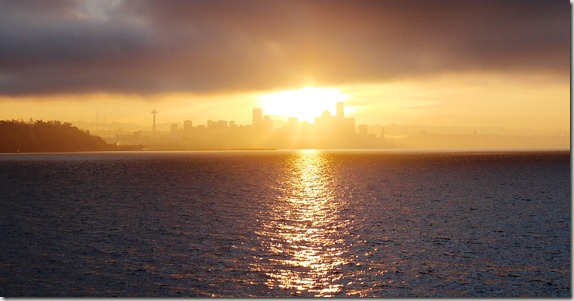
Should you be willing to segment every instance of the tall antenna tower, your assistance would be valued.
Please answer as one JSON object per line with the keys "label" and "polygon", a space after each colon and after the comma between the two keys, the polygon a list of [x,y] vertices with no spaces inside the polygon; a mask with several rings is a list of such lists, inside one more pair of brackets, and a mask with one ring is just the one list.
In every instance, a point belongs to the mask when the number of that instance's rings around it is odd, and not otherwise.
{"label": "tall antenna tower", "polygon": [[156,130],[156,114],[158,113],[155,109],[152,111],[151,112],[153,116],[153,131],[155,134]]}

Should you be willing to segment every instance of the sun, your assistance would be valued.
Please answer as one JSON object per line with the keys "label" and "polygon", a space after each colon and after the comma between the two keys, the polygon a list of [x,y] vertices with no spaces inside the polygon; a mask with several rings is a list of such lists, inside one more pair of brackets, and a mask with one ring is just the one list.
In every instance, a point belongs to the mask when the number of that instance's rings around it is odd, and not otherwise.
{"label": "sun", "polygon": [[302,89],[282,91],[263,95],[257,98],[259,102],[258,105],[263,111],[265,115],[281,117],[295,117],[300,121],[313,122],[314,118],[320,116],[324,110],[328,110],[333,114],[337,102],[348,100],[349,96],[334,88],[325,88],[307,87]]}

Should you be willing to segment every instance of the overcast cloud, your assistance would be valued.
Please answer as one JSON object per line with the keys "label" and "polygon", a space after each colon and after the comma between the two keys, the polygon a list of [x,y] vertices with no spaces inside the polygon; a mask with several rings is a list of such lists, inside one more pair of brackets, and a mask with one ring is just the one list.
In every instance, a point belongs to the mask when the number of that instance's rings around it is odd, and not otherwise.
{"label": "overcast cloud", "polygon": [[312,79],[317,83],[329,85],[375,82],[453,72],[543,73],[569,78],[570,62],[570,4],[567,0],[515,1],[467,1],[463,0],[417,1],[333,1],[248,1],[244,0],[216,1],[62,1],[0,1],[0,95],[37,95],[103,92],[147,95],[156,93],[175,92],[209,93],[288,88]]}

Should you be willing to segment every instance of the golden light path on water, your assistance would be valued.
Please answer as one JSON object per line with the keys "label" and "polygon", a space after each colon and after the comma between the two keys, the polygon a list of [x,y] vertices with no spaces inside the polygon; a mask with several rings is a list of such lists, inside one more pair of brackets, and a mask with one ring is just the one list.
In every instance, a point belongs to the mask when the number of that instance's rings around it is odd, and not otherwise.
{"label": "golden light path on water", "polygon": [[311,294],[315,296],[333,296],[342,290],[342,284],[336,282],[343,276],[337,267],[348,263],[343,255],[346,250],[345,242],[342,237],[349,222],[340,218],[339,211],[346,205],[342,199],[336,196],[337,181],[333,173],[331,164],[318,151],[299,151],[289,162],[287,169],[287,176],[278,183],[279,195],[267,218],[262,219],[262,227],[257,233],[261,238],[261,245],[270,253],[269,264],[257,268],[268,276],[267,287],[291,290],[298,294]]}

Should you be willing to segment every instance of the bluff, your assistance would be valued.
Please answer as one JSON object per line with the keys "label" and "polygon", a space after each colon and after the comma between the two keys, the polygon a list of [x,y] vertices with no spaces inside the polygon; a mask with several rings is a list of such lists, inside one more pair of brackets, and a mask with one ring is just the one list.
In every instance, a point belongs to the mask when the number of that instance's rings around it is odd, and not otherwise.
{"label": "bluff", "polygon": [[40,120],[30,123],[13,120],[9,121],[5,120],[0,120],[0,152],[63,152],[94,151],[111,150],[115,149],[115,145],[109,145],[100,137],[91,135],[88,131],[81,130],[74,126],[70,123],[57,121],[49,121],[45,122]]}

